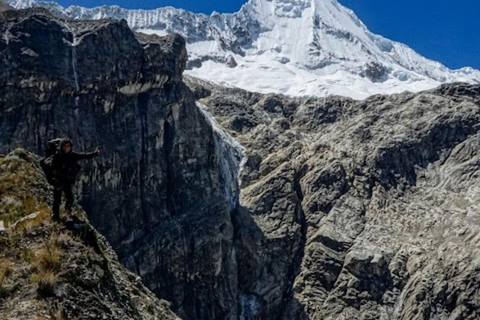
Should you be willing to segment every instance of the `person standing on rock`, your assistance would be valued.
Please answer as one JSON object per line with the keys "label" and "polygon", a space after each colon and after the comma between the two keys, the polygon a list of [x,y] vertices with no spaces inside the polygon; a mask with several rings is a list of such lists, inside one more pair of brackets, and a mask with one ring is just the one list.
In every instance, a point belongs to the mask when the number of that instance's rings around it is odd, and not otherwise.
{"label": "person standing on rock", "polygon": [[58,221],[60,218],[60,208],[62,192],[65,194],[66,202],[66,209],[67,213],[71,212],[74,201],[74,198],[72,189],[75,183],[76,176],[82,167],[78,164],[78,160],[91,159],[101,154],[98,147],[93,153],[78,153],[72,151],[73,145],[70,139],[66,138],[60,142],[60,149],[52,158],[50,165],[52,166],[54,191],[53,214],[53,219]]}

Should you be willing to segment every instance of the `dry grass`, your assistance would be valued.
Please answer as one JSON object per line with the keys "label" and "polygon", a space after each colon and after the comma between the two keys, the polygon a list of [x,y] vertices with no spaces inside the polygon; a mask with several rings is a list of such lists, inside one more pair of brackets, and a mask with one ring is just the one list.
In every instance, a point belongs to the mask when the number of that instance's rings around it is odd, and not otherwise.
{"label": "dry grass", "polygon": [[42,295],[43,296],[49,296],[53,295],[54,291],[54,286],[57,280],[57,276],[53,271],[49,270],[43,270],[39,272],[32,275],[32,281],[38,285],[38,290],[37,288],[38,293]]}
{"label": "dry grass", "polygon": [[56,244],[61,248],[67,248],[71,240],[71,236],[66,233],[61,233],[56,239]]}
{"label": "dry grass", "polygon": [[21,257],[22,261],[24,261],[28,263],[31,263],[35,258],[35,254],[33,250],[29,248],[24,248],[21,253]]}
{"label": "dry grass", "polygon": [[50,320],[66,320],[66,319],[62,311],[63,310],[59,310],[53,311],[53,310],[51,311]]}
{"label": "dry grass", "polygon": [[2,183],[0,183],[0,192],[4,193],[23,191],[32,180],[38,178],[38,174],[35,169],[30,166],[25,164],[25,162],[17,159],[7,161],[3,161],[6,171],[0,171],[0,176],[2,179]]}
{"label": "dry grass", "polygon": [[47,316],[42,315],[37,317],[37,320],[66,320],[66,318],[62,310],[58,309],[53,309],[55,310],[50,310],[49,314],[51,315]]}
{"label": "dry grass", "polygon": [[45,248],[40,250],[35,256],[34,263],[36,268],[42,272],[50,271],[54,272],[60,270],[60,264],[61,250],[58,246],[57,241],[57,236],[54,234],[52,234]]}
{"label": "dry grass", "polygon": [[[61,267],[62,251],[60,242],[55,234],[58,233],[58,225],[48,223],[51,218],[51,210],[46,201],[49,192],[46,188],[45,180],[41,170],[38,165],[38,159],[30,154],[22,150],[17,150],[8,156],[0,158],[0,220],[4,221],[7,228],[16,223],[15,228],[10,229],[5,236],[0,237],[0,252],[4,250],[7,254],[21,261],[14,262],[28,265],[31,273],[30,280],[18,277],[15,281],[23,281],[19,285],[28,285],[32,282],[38,286],[38,294],[42,296],[49,296],[53,294],[53,289],[56,285]],[[0,290],[2,285],[13,283],[13,264],[0,260]],[[51,319],[64,319],[61,312],[51,312]],[[45,243],[40,242],[45,235],[49,231],[54,233]],[[32,214],[36,214],[17,223],[21,219]]]}
{"label": "dry grass", "polygon": [[46,204],[32,196],[32,187],[40,187],[39,182],[42,181],[41,171],[35,165],[37,159],[32,158],[23,150],[18,149],[12,156],[4,157],[0,157],[0,220],[4,221],[7,228],[21,218],[35,212],[48,209]]}
{"label": "dry grass", "polygon": [[7,278],[12,274],[14,270],[13,265],[10,261],[9,261],[4,260],[0,261],[0,288],[3,287],[4,284]]}
{"label": "dry grass", "polygon": [[18,195],[11,195],[7,197],[3,197],[0,201],[0,216],[5,223],[7,227],[11,225],[21,218],[36,211],[39,206],[37,200],[29,195],[16,194]]}
{"label": "dry grass", "polygon": [[15,233],[21,235],[30,232],[34,229],[42,225],[51,219],[50,210],[48,209],[44,209],[42,210],[37,212],[37,214],[34,218],[28,219],[18,224],[15,228]]}
{"label": "dry grass", "polygon": [[60,269],[62,252],[57,243],[57,235],[52,234],[45,247],[38,252],[33,259],[32,263],[32,267],[39,271],[32,275],[32,281],[38,284],[38,293],[44,296],[51,296],[53,293],[54,286],[57,280],[57,274]]}

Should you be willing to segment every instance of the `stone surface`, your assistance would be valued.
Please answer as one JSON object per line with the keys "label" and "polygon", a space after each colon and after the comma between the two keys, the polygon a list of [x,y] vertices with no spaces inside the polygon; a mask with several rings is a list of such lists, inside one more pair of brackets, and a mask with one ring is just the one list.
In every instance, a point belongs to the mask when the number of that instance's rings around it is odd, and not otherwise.
{"label": "stone surface", "polygon": [[[263,270],[243,289],[261,301],[266,318],[299,319],[475,319],[479,317],[479,299],[480,285],[477,266],[479,243],[479,172],[480,86],[452,84],[418,94],[406,93],[389,96],[374,96],[361,102],[339,97],[320,99],[307,98],[293,99],[277,95],[260,95],[236,89],[226,89],[190,77],[187,83],[220,123],[246,147],[247,160],[241,174],[240,205],[250,213],[262,238],[270,240],[250,247],[249,256],[254,257],[254,270]],[[276,290],[281,294],[282,300],[270,294]]]}
{"label": "stone surface", "polygon": [[[103,156],[86,163],[77,190],[80,201],[92,222],[108,239],[125,265],[149,280],[149,287],[158,294],[174,302],[181,315],[194,318],[209,314],[224,313],[236,306],[234,297],[225,303],[222,295],[212,293],[215,286],[225,283],[225,296],[231,295],[228,278],[235,272],[230,269],[230,249],[233,237],[228,199],[230,190],[226,190],[221,184],[237,172],[220,172],[227,169],[221,163],[216,135],[208,120],[196,105],[193,95],[181,81],[186,59],[185,42],[180,36],[159,37],[134,34],[123,21],[66,22],[53,17],[47,12],[39,9],[4,13],[0,19],[2,34],[0,72],[0,153],[21,145],[42,155],[45,142],[55,137],[70,136],[77,151],[89,151],[99,145]],[[203,237],[205,252],[198,252],[198,256],[205,264],[184,265],[174,259],[174,251],[186,262],[195,246],[190,246],[194,236]],[[192,230],[188,223],[192,218],[184,215],[201,207],[209,215],[204,217],[202,229],[190,234],[188,242],[185,234]],[[225,232],[218,235],[207,226],[215,226]],[[168,250],[171,260],[159,263]],[[197,295],[197,290],[210,292],[204,298]],[[218,246],[211,245],[212,237],[218,237]],[[220,269],[208,270],[210,262]],[[162,249],[161,242],[167,240],[168,247]],[[185,229],[169,229],[177,225]]]}
{"label": "stone surface", "polygon": [[0,12],[6,11],[8,10],[12,10],[13,8],[11,6],[7,4],[2,1],[0,1]]}

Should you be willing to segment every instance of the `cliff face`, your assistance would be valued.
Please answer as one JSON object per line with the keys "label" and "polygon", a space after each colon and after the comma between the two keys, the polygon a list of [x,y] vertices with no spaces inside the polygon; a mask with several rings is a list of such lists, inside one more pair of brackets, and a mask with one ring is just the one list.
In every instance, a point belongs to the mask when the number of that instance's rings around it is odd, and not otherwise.
{"label": "cliff face", "polygon": [[390,96],[374,96],[361,102],[339,97],[320,99],[262,95],[234,89],[227,89],[194,79],[187,79],[188,87],[181,81],[186,58],[184,41],[175,35],[162,38],[131,33],[124,21],[65,22],[38,10],[1,13],[0,64],[0,153],[20,144],[41,154],[47,140],[66,134],[74,140],[76,149],[88,151],[100,145],[103,155],[85,166],[78,190],[80,201],[93,224],[107,237],[124,265],[141,276],[145,284],[160,297],[171,302],[173,311],[187,319],[477,319],[480,311],[478,268],[478,143],[480,87],[456,84],[417,94],[407,93]]}
{"label": "cliff face", "polygon": [[[0,66],[0,152],[5,153],[19,144],[42,155],[45,142],[54,137],[69,136],[74,142],[74,150],[88,151],[99,145],[103,155],[92,163],[86,163],[78,189],[82,204],[92,222],[108,239],[124,264],[144,277],[152,290],[171,301],[180,315],[196,318],[217,318],[235,308],[235,290],[230,288],[230,275],[235,274],[230,258],[233,235],[230,213],[238,186],[224,188],[224,181],[233,180],[237,173],[220,159],[218,135],[195,103],[194,97],[181,80],[186,58],[185,44],[180,36],[171,36],[163,38],[135,35],[123,21],[68,22],[60,20],[41,10],[7,11],[1,15]],[[212,289],[221,283],[226,296]]]}
{"label": "cliff face", "polygon": [[253,242],[250,235],[243,238],[237,250],[244,258],[245,270],[251,270],[251,282],[240,283],[243,291],[249,292],[264,304],[267,318],[296,319],[477,319],[480,315],[478,265],[479,235],[479,171],[480,87],[461,84],[446,85],[420,94],[406,93],[389,96],[377,96],[361,101],[338,97],[323,99],[293,99],[276,95],[261,95],[235,89],[226,89],[191,78],[188,83],[220,123],[232,133],[246,148],[247,160],[241,174],[242,191],[239,202],[255,221],[260,240]]}

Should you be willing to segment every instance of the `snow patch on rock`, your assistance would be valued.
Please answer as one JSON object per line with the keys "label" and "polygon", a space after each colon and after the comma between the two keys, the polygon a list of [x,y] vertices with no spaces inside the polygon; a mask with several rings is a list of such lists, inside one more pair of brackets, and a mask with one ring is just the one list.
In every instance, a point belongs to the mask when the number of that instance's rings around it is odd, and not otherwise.
{"label": "snow patch on rock", "polygon": [[209,123],[210,123],[215,134],[215,142],[216,146],[215,150],[220,154],[217,155],[220,162],[221,170],[221,184],[224,188],[223,193],[229,204],[231,210],[235,209],[238,205],[240,192],[240,173],[247,159],[245,148],[218,123],[205,105],[197,102],[197,105]]}

